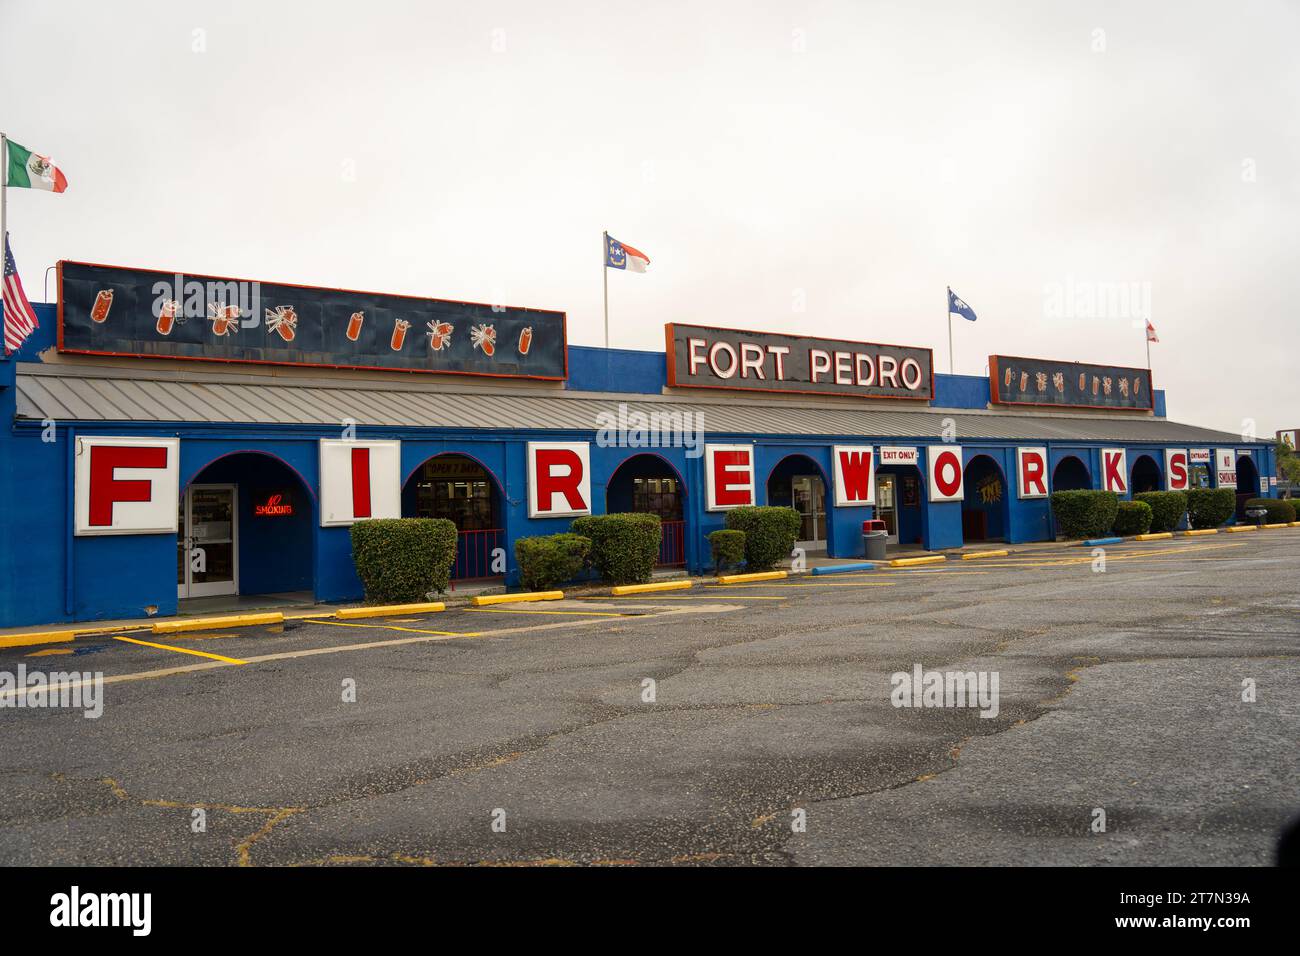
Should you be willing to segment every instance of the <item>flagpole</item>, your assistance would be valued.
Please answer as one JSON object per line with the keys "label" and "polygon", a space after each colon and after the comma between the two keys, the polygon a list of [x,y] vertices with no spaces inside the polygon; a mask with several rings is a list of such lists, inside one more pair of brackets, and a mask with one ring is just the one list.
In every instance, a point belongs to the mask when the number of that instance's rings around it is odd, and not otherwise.
{"label": "flagpole", "polygon": [[604,348],[609,349],[609,319],[608,296],[608,231],[603,231],[602,236],[602,272],[604,295]]}
{"label": "flagpole", "polygon": [[953,348],[952,315],[951,302],[951,290],[949,286],[947,289],[946,302],[948,323],[950,354],[950,375],[955,374],[955,362]]}

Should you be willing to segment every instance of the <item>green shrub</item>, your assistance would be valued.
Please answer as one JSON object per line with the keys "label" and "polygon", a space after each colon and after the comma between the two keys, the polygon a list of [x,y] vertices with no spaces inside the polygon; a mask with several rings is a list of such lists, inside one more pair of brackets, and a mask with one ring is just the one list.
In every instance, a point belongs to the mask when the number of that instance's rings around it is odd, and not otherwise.
{"label": "green shrub", "polygon": [[520,569],[521,585],[528,591],[548,590],[573,579],[585,569],[592,544],[588,538],[576,534],[562,533],[553,535],[516,538],[514,546],[515,559]]}
{"label": "green shrub", "polygon": [[1118,510],[1119,498],[1114,492],[1094,490],[1070,490],[1053,492],[1051,496],[1051,507],[1059,533],[1068,538],[1078,538],[1082,539],[1106,536],[1111,532]]}
{"label": "green shrub", "polygon": [[1295,507],[1293,502],[1280,499],[1262,498],[1251,498],[1244,503],[1244,508],[1266,508],[1267,514],[1264,520],[1268,523],[1274,523],[1289,522],[1297,520]]}
{"label": "green shrub", "polygon": [[661,519],[658,515],[641,513],[616,513],[577,518],[572,523],[572,531],[591,540],[591,563],[605,582],[616,584],[648,583],[659,557],[662,535]]}
{"label": "green shrub", "polygon": [[458,533],[454,523],[448,519],[399,518],[361,520],[351,526],[351,540],[354,565],[364,587],[366,600],[371,603],[409,603],[426,601],[430,592],[446,592],[457,551]]}
{"label": "green shrub", "polygon": [[1149,533],[1152,524],[1153,510],[1150,505],[1142,501],[1119,501],[1116,516],[1113,526],[1113,534],[1117,536],[1129,536]]}
{"label": "green shrub", "polygon": [[744,559],[746,535],[744,531],[731,529],[721,529],[712,532],[708,535],[715,567],[715,572],[720,572],[723,567],[739,565]]}
{"label": "green shrub", "polygon": [[1155,491],[1134,494],[1134,500],[1144,502],[1150,506],[1153,514],[1151,525],[1151,531],[1159,533],[1174,531],[1178,526],[1187,510],[1187,495],[1180,491]]}
{"label": "green shrub", "polygon": [[1216,528],[1224,524],[1235,513],[1236,503],[1236,495],[1233,488],[1216,488],[1214,489],[1191,489],[1187,491],[1189,521],[1192,527],[1197,529],[1208,528]]}
{"label": "green shrub", "polygon": [[801,525],[800,515],[792,508],[776,506],[743,506],[728,511],[726,515],[726,528],[733,530],[739,530],[745,533],[744,553],[748,570],[753,571],[769,570],[790,556]]}

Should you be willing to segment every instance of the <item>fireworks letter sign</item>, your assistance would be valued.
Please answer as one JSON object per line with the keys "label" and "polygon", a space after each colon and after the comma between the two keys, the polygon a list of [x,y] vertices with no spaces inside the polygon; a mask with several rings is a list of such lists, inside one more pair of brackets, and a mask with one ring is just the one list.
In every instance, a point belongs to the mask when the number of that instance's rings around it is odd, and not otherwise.
{"label": "fireworks letter sign", "polygon": [[561,312],[173,273],[60,261],[58,349],[65,352],[205,360],[486,375],[561,380],[567,376],[565,313]]}
{"label": "fireworks letter sign", "polygon": [[993,404],[1018,404],[1089,408],[1148,410],[1154,408],[1150,370],[995,355],[989,357],[990,393]]}

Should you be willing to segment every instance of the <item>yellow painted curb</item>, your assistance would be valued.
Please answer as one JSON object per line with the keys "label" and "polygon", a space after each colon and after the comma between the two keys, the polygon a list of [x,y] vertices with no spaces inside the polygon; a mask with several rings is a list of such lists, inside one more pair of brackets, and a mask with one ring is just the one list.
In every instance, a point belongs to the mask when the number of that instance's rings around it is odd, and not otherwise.
{"label": "yellow painted curb", "polygon": [[1172,532],[1165,532],[1161,533],[1148,533],[1135,535],[1132,540],[1143,541],[1169,539],[1173,537]]}
{"label": "yellow painted curb", "polygon": [[717,577],[717,581],[722,584],[729,584],[782,579],[788,577],[788,572],[784,570],[775,571],[725,575]]}
{"label": "yellow painted curb", "polygon": [[29,632],[0,636],[0,648],[33,646],[48,643],[58,643],[71,641],[75,639],[78,632],[74,630],[58,630],[57,631]]}
{"label": "yellow painted curb", "polygon": [[1265,523],[1262,527],[1269,529],[1282,528],[1287,527],[1291,524],[1287,522],[1283,522],[1279,523]]}
{"label": "yellow painted curb", "polygon": [[1184,536],[1200,536],[1217,534],[1219,529],[1215,528],[1211,528],[1207,529],[1193,529],[1180,532]]}
{"label": "yellow painted curb", "polygon": [[564,591],[527,592],[512,594],[490,595],[477,595],[472,597],[470,603],[474,606],[484,606],[508,603],[541,601],[560,600],[564,598]]}
{"label": "yellow painted curb", "polygon": [[1236,533],[1253,532],[1257,530],[1256,525],[1235,525],[1224,528],[1223,530],[1228,533]]}
{"label": "yellow painted curb", "polygon": [[611,596],[619,596],[642,593],[681,590],[693,587],[693,582],[688,580],[669,581],[640,584],[617,586],[611,588]]}
{"label": "yellow painted curb", "polygon": [[192,618],[154,623],[151,629],[153,633],[160,634],[227,628],[254,625],[283,623],[284,619],[283,612],[270,612],[203,618]]}
{"label": "yellow painted curb", "polygon": [[994,557],[1004,557],[1009,556],[1009,551],[1005,550],[990,550],[984,551],[966,553],[961,556],[962,561],[980,559]]}
{"label": "yellow painted curb", "polygon": [[445,611],[445,604],[441,602],[425,602],[399,605],[347,608],[336,611],[334,616],[339,619],[349,619],[435,612]]}
{"label": "yellow painted curb", "polygon": [[918,557],[893,559],[889,561],[889,567],[906,567],[947,562],[946,556],[941,555],[933,555]]}
{"label": "yellow painted curb", "polygon": [[1288,527],[1300,527],[1300,520],[1288,523]]}

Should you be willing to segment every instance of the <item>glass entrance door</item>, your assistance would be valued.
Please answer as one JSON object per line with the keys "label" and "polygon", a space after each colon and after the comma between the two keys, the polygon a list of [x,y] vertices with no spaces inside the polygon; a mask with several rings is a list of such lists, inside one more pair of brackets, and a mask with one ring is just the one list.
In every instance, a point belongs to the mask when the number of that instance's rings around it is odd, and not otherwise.
{"label": "glass entrance door", "polygon": [[897,477],[892,474],[876,473],[876,517],[884,521],[888,535],[887,544],[898,544],[899,538],[896,487],[897,489]]}
{"label": "glass entrance door", "polygon": [[180,500],[178,550],[178,594],[179,598],[238,594],[237,542],[238,532],[236,485],[194,484],[189,486]]}
{"label": "glass entrance door", "polygon": [[793,506],[801,517],[801,526],[797,546],[806,550],[822,550],[826,545],[825,487],[819,475],[792,476],[791,485]]}

